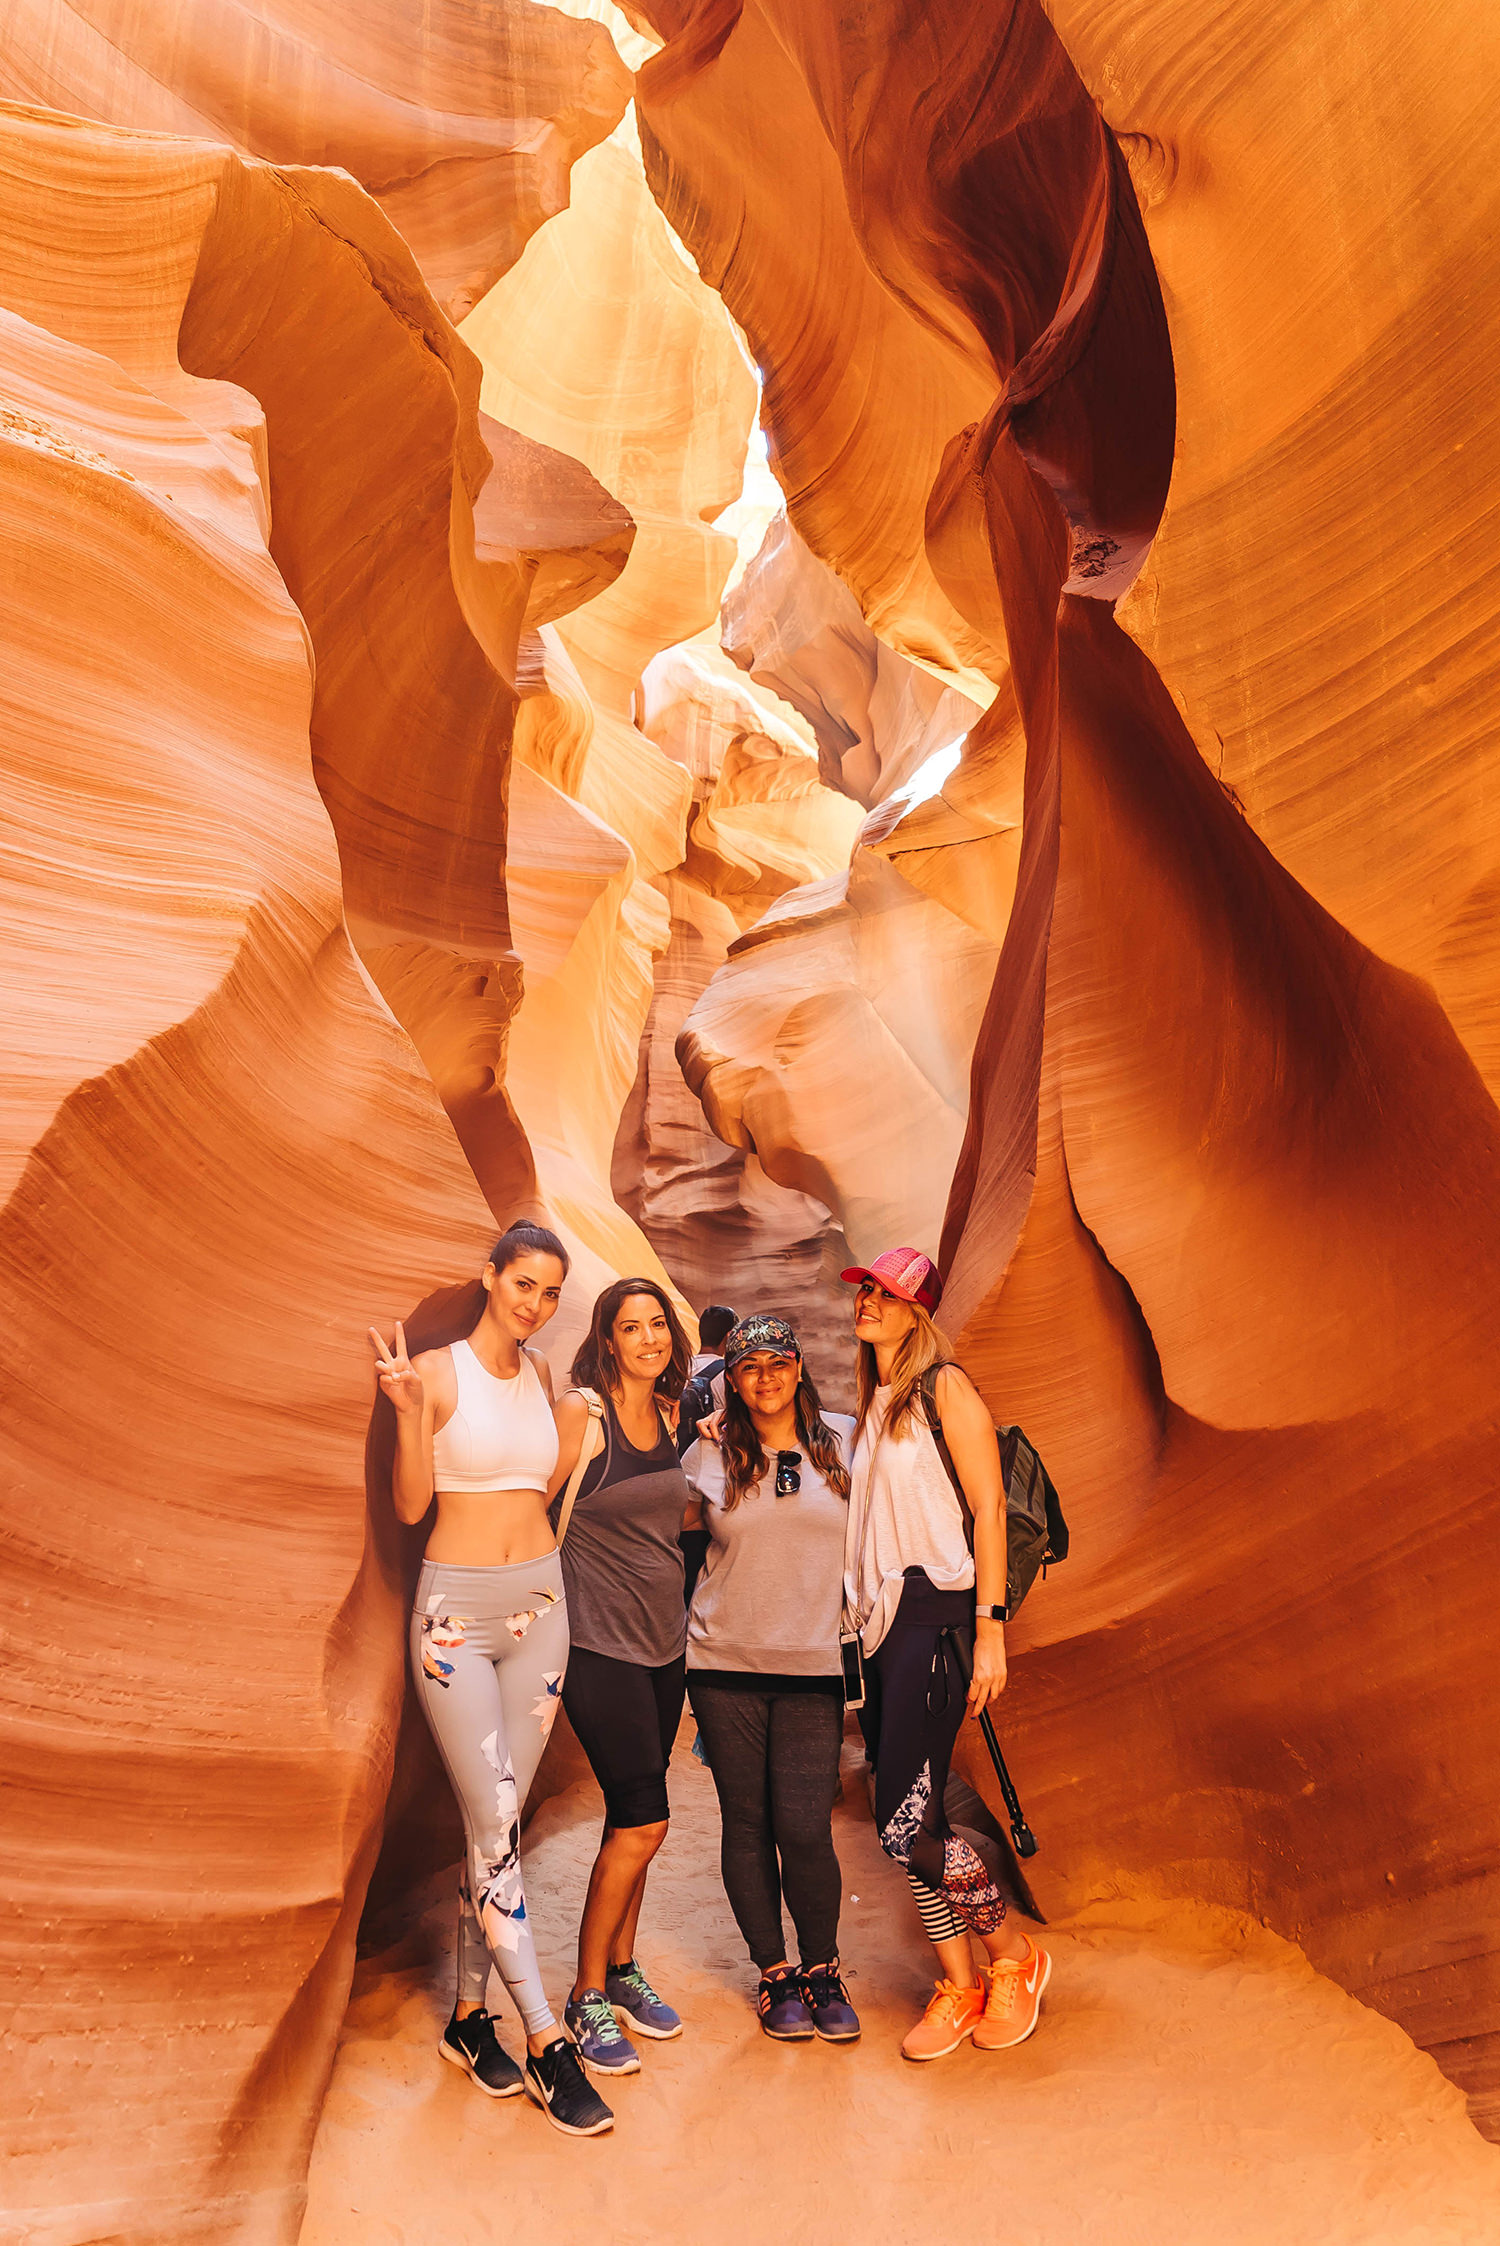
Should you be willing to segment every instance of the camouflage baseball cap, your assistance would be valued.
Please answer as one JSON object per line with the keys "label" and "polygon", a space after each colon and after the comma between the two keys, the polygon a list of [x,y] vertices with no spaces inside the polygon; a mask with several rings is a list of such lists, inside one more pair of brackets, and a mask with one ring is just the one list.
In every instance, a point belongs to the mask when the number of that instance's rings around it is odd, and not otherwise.
{"label": "camouflage baseball cap", "polygon": [[751,1354],[763,1352],[790,1359],[801,1358],[800,1346],[792,1328],[785,1320],[768,1313],[759,1313],[743,1318],[730,1332],[722,1346],[726,1369],[732,1369],[739,1360]]}

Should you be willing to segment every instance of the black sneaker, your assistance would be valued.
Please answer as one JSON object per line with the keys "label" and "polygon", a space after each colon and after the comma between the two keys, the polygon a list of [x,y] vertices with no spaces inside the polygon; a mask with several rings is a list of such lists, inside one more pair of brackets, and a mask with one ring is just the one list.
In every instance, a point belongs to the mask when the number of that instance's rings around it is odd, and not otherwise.
{"label": "black sneaker", "polygon": [[522,2070],[498,2043],[493,2020],[487,2010],[481,2009],[461,2018],[453,2014],[437,2047],[442,2057],[465,2070],[481,2090],[493,2098],[508,2098],[521,2092],[524,2086]]}
{"label": "black sneaker", "polygon": [[574,2046],[560,2035],[538,2056],[527,2052],[524,2085],[527,2095],[543,2108],[553,2126],[571,2135],[590,2136],[612,2129],[614,2114],[588,2082]]}
{"label": "black sneaker", "polygon": [[824,1964],[802,1968],[799,1977],[804,2001],[811,2014],[815,2032],[821,2039],[836,2042],[851,2042],[860,2038],[861,2026],[840,1973],[837,1958]]}

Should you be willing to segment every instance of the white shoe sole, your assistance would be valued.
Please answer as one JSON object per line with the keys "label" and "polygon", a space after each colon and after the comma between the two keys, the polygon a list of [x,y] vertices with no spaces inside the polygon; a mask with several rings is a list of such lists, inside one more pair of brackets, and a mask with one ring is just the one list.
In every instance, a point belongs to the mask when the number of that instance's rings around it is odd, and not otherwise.
{"label": "white shoe sole", "polygon": [[614,2125],[614,2115],[607,2115],[604,2119],[587,2126],[571,2124],[559,2118],[528,2075],[523,2085],[528,2098],[539,2107],[552,2126],[561,2132],[577,2137],[588,2137],[608,2132]]}
{"label": "white shoe sole", "polygon": [[621,2079],[641,2072],[641,2061],[637,2054],[622,2066],[593,2061],[575,2041],[575,2047],[580,2062],[586,2072],[604,2079]]}
{"label": "white shoe sole", "polygon": [[908,2051],[903,2043],[901,2056],[914,2063],[926,2063],[952,2055],[973,2032],[974,2027],[978,2024],[975,2020],[964,2028],[954,2042],[947,2046],[941,2051],[917,2053]]}
{"label": "white shoe sole", "polygon": [[1036,1994],[1036,2010],[1027,2028],[1009,2042],[1001,2044],[975,2043],[975,2048],[983,2052],[1002,2051],[1016,2048],[1034,2033],[1039,2023],[1041,2001],[1050,1980],[1052,1962],[1051,1953],[1043,1953],[1044,1968]]}
{"label": "white shoe sole", "polygon": [[612,2006],[616,2019],[628,2035],[639,2034],[651,2040],[671,2040],[683,2034],[683,2023],[679,2020],[676,2026],[664,2029],[643,2023],[623,2006],[617,2004]]}
{"label": "white shoe sole", "polygon": [[492,2098],[502,2100],[521,2094],[524,2088],[524,2077],[519,2077],[514,2083],[498,2089],[491,2087],[479,2077],[467,2055],[456,2049],[444,2039],[440,2039],[437,2047],[440,2056],[461,2069],[482,2093]]}
{"label": "white shoe sole", "polygon": [[[605,2079],[626,2077],[641,2071],[641,2063],[638,2055],[633,2053],[629,2061],[622,2065],[612,2065],[590,2059],[586,2054],[575,2030],[565,2020],[562,2032],[573,2045],[580,2063],[585,2071]],[[617,2008],[611,2008],[618,2018]]]}

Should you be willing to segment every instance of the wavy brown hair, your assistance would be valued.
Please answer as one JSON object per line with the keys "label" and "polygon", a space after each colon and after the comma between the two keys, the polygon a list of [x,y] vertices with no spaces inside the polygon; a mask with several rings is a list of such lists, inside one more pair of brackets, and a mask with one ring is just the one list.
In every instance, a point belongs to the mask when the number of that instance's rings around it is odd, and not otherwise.
{"label": "wavy brown hair", "polygon": [[[953,1362],[953,1349],[947,1337],[921,1304],[909,1303],[914,1322],[897,1349],[891,1376],[891,1402],[886,1427],[896,1440],[919,1413],[921,1376],[933,1365]],[[879,1383],[874,1346],[862,1340],[856,1344],[857,1435],[862,1432]]]}
{"label": "wavy brown hair", "polygon": [[[725,1466],[724,1511],[732,1510],[765,1475],[769,1462],[750,1413],[729,1375],[725,1374],[725,1400],[720,1440]],[[799,1357],[799,1377],[794,1399],[795,1420],[802,1450],[837,1495],[847,1500],[851,1481],[836,1434],[822,1418],[820,1400],[815,1383]]]}
{"label": "wavy brown hair", "polygon": [[595,1301],[590,1327],[575,1356],[570,1374],[575,1385],[613,1392],[620,1388],[620,1372],[612,1341],[612,1328],[626,1298],[643,1293],[654,1299],[664,1311],[673,1349],[668,1365],[657,1378],[654,1393],[673,1402],[681,1396],[691,1358],[690,1342],[667,1292],[657,1281],[647,1277],[626,1277],[613,1282]]}

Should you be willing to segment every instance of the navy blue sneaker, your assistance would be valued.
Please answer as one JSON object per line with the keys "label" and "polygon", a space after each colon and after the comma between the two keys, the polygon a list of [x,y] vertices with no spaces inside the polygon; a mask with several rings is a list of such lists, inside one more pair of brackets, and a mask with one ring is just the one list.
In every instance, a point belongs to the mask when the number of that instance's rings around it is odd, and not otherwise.
{"label": "navy blue sneaker", "polygon": [[683,2025],[680,2016],[658,1996],[634,1958],[624,1965],[608,1967],[604,1994],[616,2013],[625,2012],[638,2032],[652,2039],[671,2039],[681,2034]]}
{"label": "navy blue sneaker", "polygon": [[579,2063],[575,2047],[559,2035],[539,2056],[528,2052],[523,2083],[528,2096],[543,2109],[550,2123],[564,2133],[585,2136],[603,2133],[613,2128],[614,2114],[589,2084]]}
{"label": "navy blue sneaker", "polygon": [[797,1969],[787,1964],[762,1975],[757,1996],[757,2010],[761,2027],[766,2035],[777,2040],[809,2040],[815,2033],[813,2018],[804,1999],[801,1980]]}
{"label": "navy blue sneaker", "polygon": [[618,2076],[640,2072],[640,2055],[620,2029],[613,2007],[602,1991],[596,1988],[566,2002],[563,2021],[574,2038],[579,2057],[586,2068],[600,2074]]}
{"label": "navy blue sneaker", "polygon": [[461,2018],[453,2014],[438,2045],[440,2056],[465,2070],[482,2091],[494,2098],[505,2098],[520,2094],[524,2085],[522,2070],[500,2045],[490,2013],[482,2008]]}
{"label": "navy blue sneaker", "polygon": [[810,2012],[815,2033],[824,2040],[841,2043],[857,2040],[861,2033],[861,2023],[848,1997],[848,1993],[839,1971],[839,1961],[835,1958],[824,1964],[802,1968],[799,1977],[804,2001]]}

